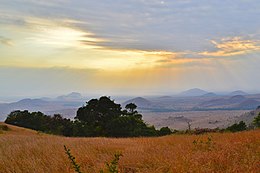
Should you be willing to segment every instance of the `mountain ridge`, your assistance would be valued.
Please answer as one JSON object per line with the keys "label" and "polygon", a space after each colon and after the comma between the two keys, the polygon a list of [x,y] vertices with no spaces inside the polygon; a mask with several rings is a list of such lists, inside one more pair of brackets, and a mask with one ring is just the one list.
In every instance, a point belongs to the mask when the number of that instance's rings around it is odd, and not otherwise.
{"label": "mountain ridge", "polygon": [[210,93],[206,91],[198,88],[193,88],[188,90],[187,90],[180,93],[179,96],[201,96],[205,94]]}

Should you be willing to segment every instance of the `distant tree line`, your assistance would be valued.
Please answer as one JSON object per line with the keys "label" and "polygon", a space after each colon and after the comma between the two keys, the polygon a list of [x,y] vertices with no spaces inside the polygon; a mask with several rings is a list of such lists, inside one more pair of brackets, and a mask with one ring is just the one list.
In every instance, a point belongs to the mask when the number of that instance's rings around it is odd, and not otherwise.
{"label": "distant tree line", "polygon": [[35,130],[57,135],[69,136],[92,137],[100,136],[109,137],[127,137],[150,136],[159,136],[171,134],[173,132],[167,127],[163,127],[159,130],[156,130],[154,126],[150,126],[145,123],[142,119],[142,115],[136,110],[137,106],[133,103],[127,104],[123,110],[120,104],[117,104],[112,100],[108,97],[104,96],[97,99],[92,99],[86,103],[86,105],[78,109],[76,116],[73,121],[67,118],[63,118],[60,114],[56,114],[52,116],[45,115],[41,112],[34,112],[30,113],[28,110],[22,111],[18,110],[10,113],[4,123],[15,125],[22,127],[29,128]]}

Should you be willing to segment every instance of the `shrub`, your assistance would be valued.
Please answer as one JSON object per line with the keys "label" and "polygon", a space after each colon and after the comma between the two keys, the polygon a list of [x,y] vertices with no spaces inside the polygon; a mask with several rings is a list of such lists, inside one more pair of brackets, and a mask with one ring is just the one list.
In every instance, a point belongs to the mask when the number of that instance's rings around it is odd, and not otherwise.
{"label": "shrub", "polygon": [[7,125],[0,125],[0,130],[6,131],[10,130],[9,129]]}
{"label": "shrub", "polygon": [[253,125],[258,128],[260,128],[260,112],[259,115],[255,117],[253,121]]}
{"label": "shrub", "polygon": [[218,129],[214,129],[204,128],[195,128],[194,132],[193,133],[197,135],[206,133],[210,133],[217,132]]}
{"label": "shrub", "polygon": [[233,132],[243,131],[247,129],[247,127],[245,123],[246,122],[240,121],[238,124],[236,123],[230,126],[225,130]]}
{"label": "shrub", "polygon": [[173,133],[171,129],[168,127],[163,127],[158,131],[160,132],[158,132],[160,136],[169,135]]}
{"label": "shrub", "polygon": [[104,170],[100,170],[100,173],[106,173],[104,172],[112,173],[118,173],[118,164],[120,157],[124,156],[120,153],[116,153],[114,156],[114,158],[110,163],[106,163],[106,167],[105,172]]}

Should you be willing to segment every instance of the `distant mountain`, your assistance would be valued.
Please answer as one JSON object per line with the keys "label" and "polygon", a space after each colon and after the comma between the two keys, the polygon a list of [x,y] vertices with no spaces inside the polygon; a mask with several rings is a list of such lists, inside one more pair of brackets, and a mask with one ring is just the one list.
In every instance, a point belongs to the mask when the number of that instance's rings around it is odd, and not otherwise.
{"label": "distant mountain", "polygon": [[256,107],[260,106],[260,102],[253,99],[248,99],[244,101],[238,105],[237,104],[237,108],[243,109],[247,109],[258,108]]}
{"label": "distant mountain", "polygon": [[234,91],[228,94],[229,95],[233,96],[238,95],[247,95],[249,94],[241,90],[236,90],[238,91]]}
{"label": "distant mountain", "polygon": [[37,107],[45,105],[49,104],[48,103],[48,102],[41,99],[34,99],[26,98],[28,99],[23,99],[17,102],[12,103],[8,104],[11,106],[22,107]]}
{"label": "distant mountain", "polygon": [[4,103],[0,104],[0,120],[3,120],[7,114],[8,114],[12,111],[17,110],[24,110],[39,111],[41,110],[41,108],[48,106],[48,102],[40,99],[24,99],[17,102],[9,103]]}
{"label": "distant mountain", "polygon": [[131,99],[127,101],[122,104],[123,107],[128,104],[131,103],[133,103],[137,105],[137,107],[142,108],[146,107],[144,108],[146,108],[151,106],[151,102],[148,100],[142,97],[137,97],[133,99]]}
{"label": "distant mountain", "polygon": [[207,94],[208,92],[198,88],[194,88],[183,92],[178,95],[182,96],[201,96]]}
{"label": "distant mountain", "polygon": [[260,105],[260,102],[256,100],[248,98],[247,98],[244,96],[240,95],[236,95],[228,98],[223,98],[208,100],[199,104],[199,107],[204,108],[218,108],[235,109],[254,109],[258,106]]}
{"label": "distant mountain", "polygon": [[156,98],[158,99],[172,99],[172,97],[170,96],[162,96],[160,97]]}
{"label": "distant mountain", "polygon": [[240,103],[247,100],[247,98],[242,95],[237,95],[230,97],[227,101],[229,104],[233,104]]}
{"label": "distant mountain", "polygon": [[210,93],[207,93],[201,96],[204,97],[214,97],[218,95],[212,92],[208,92]]}
{"label": "distant mountain", "polygon": [[[64,115],[67,117],[74,117],[75,115],[75,110],[82,106],[84,102],[74,99],[76,100],[51,100],[49,101],[41,99],[31,99],[27,98],[29,99],[23,99],[19,101],[10,103],[1,103],[0,106],[0,121],[3,121],[10,112],[16,110],[27,110],[32,112],[33,111],[40,111],[47,114],[50,113],[65,113]],[[73,95],[71,97],[75,98]],[[68,115],[71,113],[73,115]]]}
{"label": "distant mountain", "polygon": [[79,100],[83,98],[81,94],[76,92],[72,92],[72,93],[65,95],[59,96],[58,95],[57,100]]}

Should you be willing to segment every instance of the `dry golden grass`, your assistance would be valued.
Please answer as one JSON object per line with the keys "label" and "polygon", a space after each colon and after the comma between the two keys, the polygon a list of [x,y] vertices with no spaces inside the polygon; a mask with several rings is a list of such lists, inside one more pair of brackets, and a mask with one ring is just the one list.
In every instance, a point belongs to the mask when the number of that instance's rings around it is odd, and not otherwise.
{"label": "dry golden grass", "polygon": [[[123,139],[101,138],[70,138],[48,135],[29,130],[8,125],[12,130],[0,134],[0,173],[74,173],[73,169],[64,152],[63,145],[68,146],[85,173],[93,173],[97,172],[104,167],[104,163],[112,160],[114,153],[120,151],[123,155],[119,162],[119,166],[122,172],[126,172],[161,173],[172,172],[170,173],[192,172],[196,173],[223,172],[237,172],[245,173],[249,172],[256,173],[260,173],[260,130],[249,131],[240,133],[208,134],[198,136],[194,135],[176,135],[154,138],[127,138]],[[206,144],[208,136],[212,136],[212,143]],[[193,144],[193,140],[204,141],[203,143]]]}

